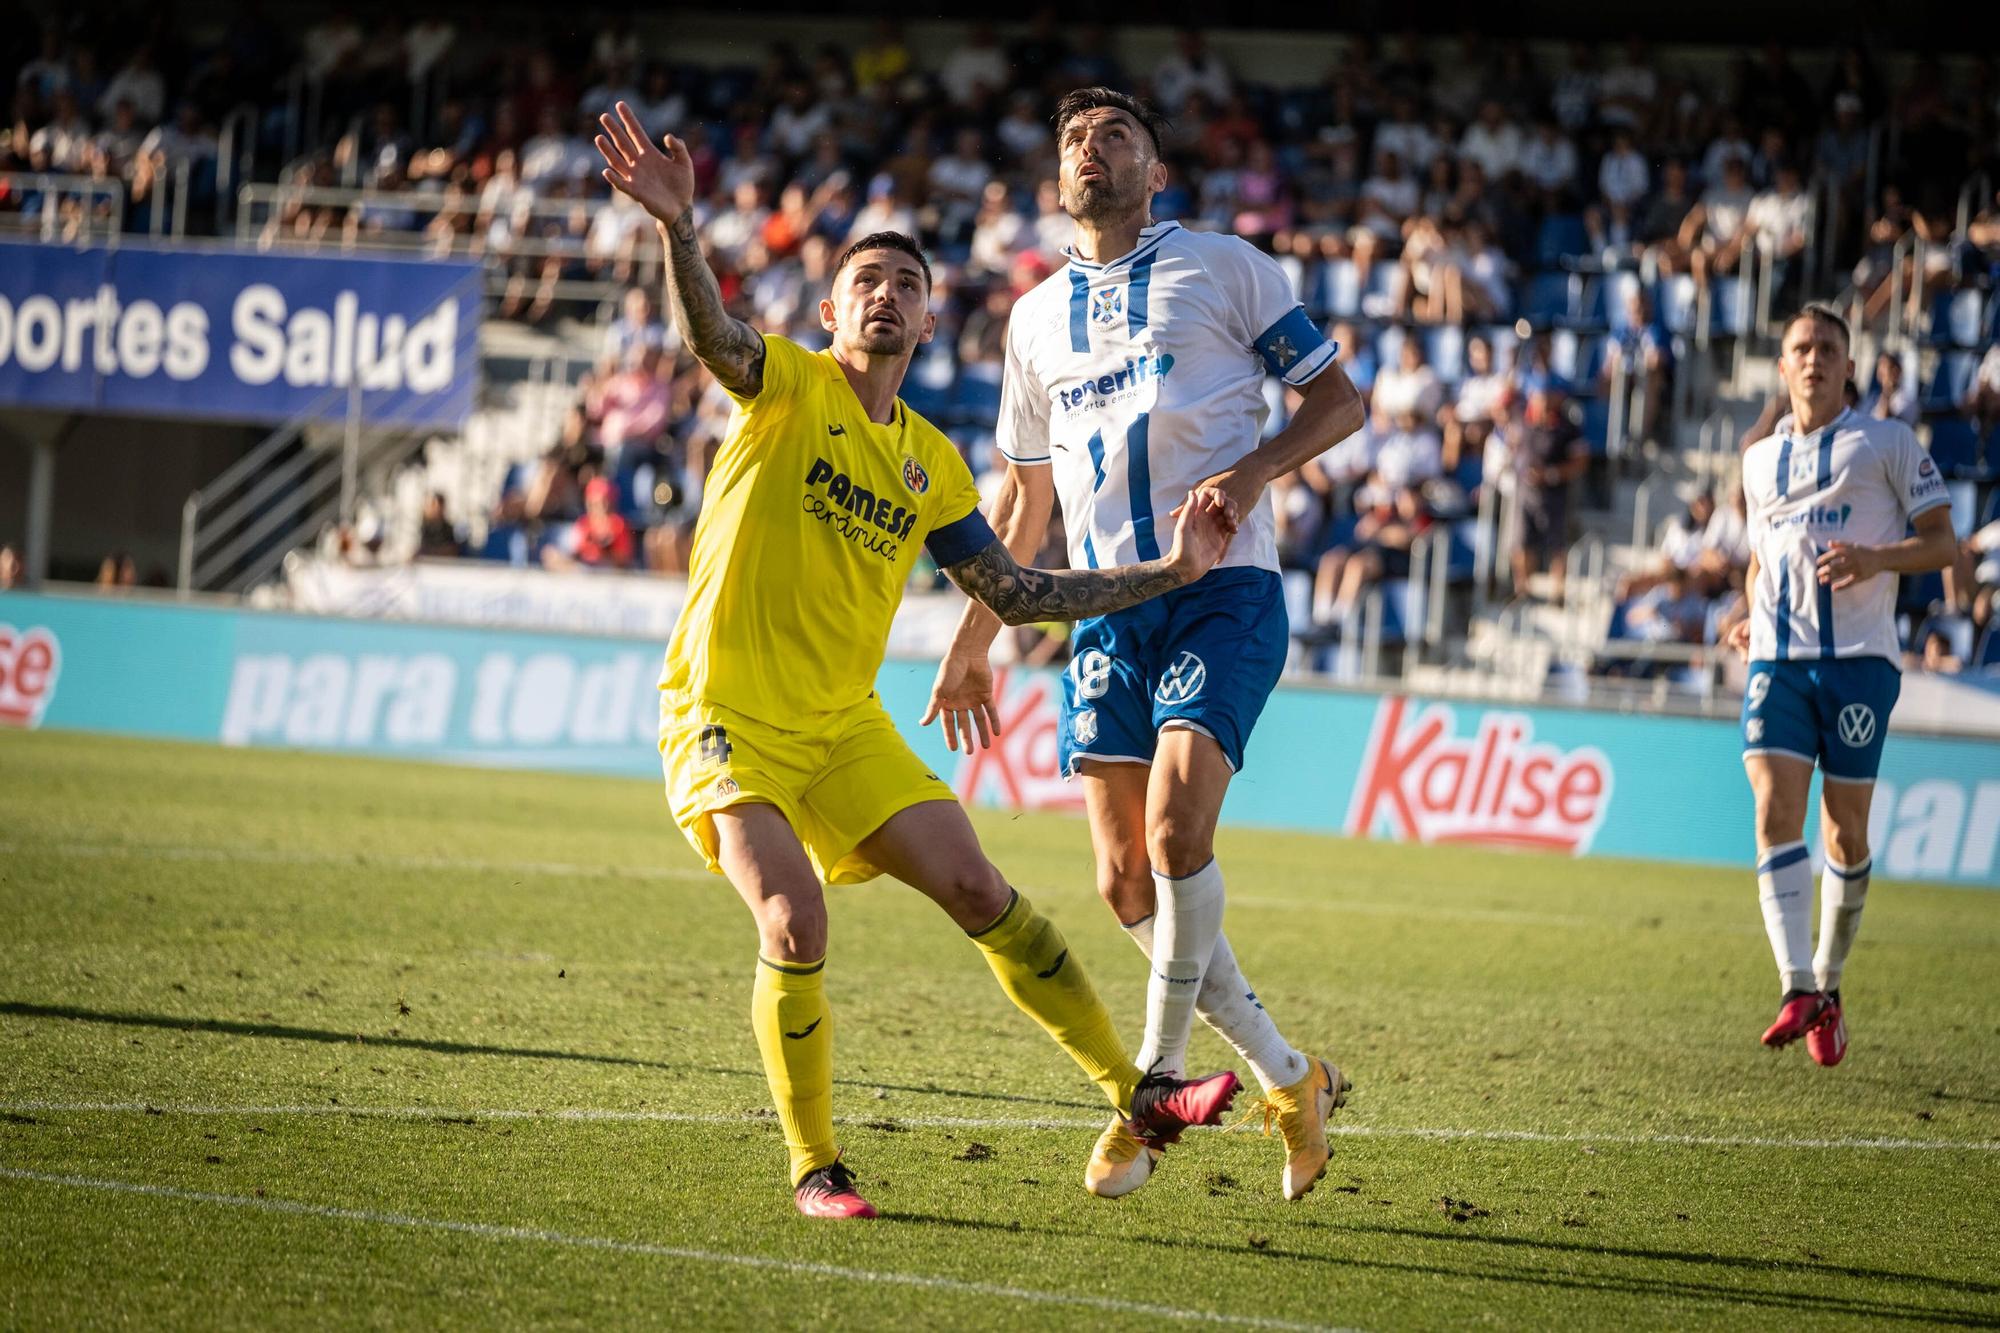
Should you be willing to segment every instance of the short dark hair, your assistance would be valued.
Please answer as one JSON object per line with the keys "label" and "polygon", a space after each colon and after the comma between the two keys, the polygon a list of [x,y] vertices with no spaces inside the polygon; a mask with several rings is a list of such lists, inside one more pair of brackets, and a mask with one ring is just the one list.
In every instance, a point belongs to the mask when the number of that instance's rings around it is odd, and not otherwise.
{"label": "short dark hair", "polygon": [[1851,349],[1851,332],[1846,320],[1833,306],[1820,302],[1808,302],[1800,307],[1784,324],[1783,332],[1788,333],[1790,328],[1800,321],[1809,319],[1823,322],[1838,330],[1844,347]]}
{"label": "short dark hair", "polygon": [[1132,117],[1146,132],[1151,139],[1157,156],[1163,156],[1163,143],[1170,124],[1151,104],[1137,97],[1103,86],[1073,89],[1060,100],[1052,119],[1059,145],[1065,128],[1069,121],[1088,111],[1107,108],[1119,110]]}
{"label": "short dark hair", "polygon": [[907,234],[891,231],[880,231],[866,235],[853,243],[841,254],[831,276],[834,281],[858,254],[871,250],[886,249],[902,252],[914,258],[922,271],[927,291],[932,285],[932,273],[926,256],[917,241]]}

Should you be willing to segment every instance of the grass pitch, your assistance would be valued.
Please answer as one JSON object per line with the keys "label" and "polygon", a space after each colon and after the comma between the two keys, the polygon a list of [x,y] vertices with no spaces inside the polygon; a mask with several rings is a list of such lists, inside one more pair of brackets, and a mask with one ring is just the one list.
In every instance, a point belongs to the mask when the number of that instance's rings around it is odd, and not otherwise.
{"label": "grass pitch", "polygon": [[[1878,881],[1846,987],[1854,1046],[1837,1071],[1758,1047],[1776,989],[1748,874],[1226,832],[1230,934],[1246,971],[1289,1037],[1337,1059],[1357,1083],[1328,1179],[1302,1204],[1281,1202],[1278,1145],[1249,1132],[1192,1134],[1141,1193],[1116,1203],[1086,1197],[1079,1176],[1102,1112],[1070,1063],[1004,1001],[975,952],[928,903],[888,881],[835,893],[830,978],[844,1143],[885,1218],[873,1224],[808,1223],[793,1213],[747,1018],[755,935],[731,891],[698,870],[650,785],[34,734],[0,738],[0,1326],[551,1325],[734,1328],[1313,1326],[1809,1327],[2000,1323],[2000,1023],[1989,974],[2000,940],[2000,895]],[[1135,1043],[1142,1014],[1144,966],[1092,894],[1085,826],[1071,819],[976,815],[990,854],[1062,926]],[[1193,1062],[1220,1067],[1227,1049],[1198,1031]]]}

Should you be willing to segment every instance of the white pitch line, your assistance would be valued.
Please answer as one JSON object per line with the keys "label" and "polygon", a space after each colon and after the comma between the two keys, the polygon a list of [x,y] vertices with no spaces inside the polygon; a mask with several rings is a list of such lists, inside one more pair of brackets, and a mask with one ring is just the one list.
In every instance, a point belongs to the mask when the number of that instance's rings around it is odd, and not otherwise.
{"label": "white pitch line", "polygon": [[1285,1333],[1329,1333],[1325,1326],[1131,1301],[1114,1298],[971,1281],[929,1274],[862,1268],[564,1233],[545,1229],[429,1218],[406,1214],[191,1190],[126,1181],[0,1167],[0,1178],[295,1216],[468,1235],[488,1240],[527,1242],[704,1264],[730,1266],[1032,1304],[1071,1307],[1184,1322],[1275,1330]]}
{"label": "white pitch line", "polygon": [[[516,1121],[709,1124],[722,1125],[769,1123],[772,1116],[750,1113],[698,1113],[656,1110],[474,1108],[319,1105],[206,1105],[28,1100],[0,1103],[0,1112],[35,1113],[171,1114],[208,1117],[305,1116],[426,1120],[449,1119]],[[1881,1137],[1806,1138],[1683,1134],[1602,1133],[1339,1124],[1328,1126],[1328,1134],[1344,1137],[1627,1146],[1962,1152],[2000,1152],[2000,1141],[1940,1140]],[[900,1128],[1059,1130],[1101,1128],[1102,1118],[1072,1118],[909,1116],[886,1113],[872,1116],[839,1116],[836,1123],[865,1127],[892,1124]]]}

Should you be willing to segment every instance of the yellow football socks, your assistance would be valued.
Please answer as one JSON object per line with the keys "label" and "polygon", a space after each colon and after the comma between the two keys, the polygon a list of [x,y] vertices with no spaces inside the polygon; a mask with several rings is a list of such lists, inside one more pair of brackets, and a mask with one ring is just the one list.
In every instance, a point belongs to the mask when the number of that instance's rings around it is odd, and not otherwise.
{"label": "yellow football socks", "polygon": [[1099,1087],[1120,1115],[1130,1116],[1132,1094],[1141,1075],[1128,1056],[1110,1017],[1080,963],[1071,956],[1059,928],[1038,914],[1027,899],[1015,891],[1008,907],[994,923],[971,935],[1009,998],[1045,1029]]}
{"label": "yellow football socks", "polygon": [[753,997],[752,1020],[768,1084],[790,1156],[791,1180],[794,1185],[808,1172],[833,1163],[837,1156],[832,1117],[832,1022],[823,984],[824,959],[808,963],[779,963],[760,957]]}

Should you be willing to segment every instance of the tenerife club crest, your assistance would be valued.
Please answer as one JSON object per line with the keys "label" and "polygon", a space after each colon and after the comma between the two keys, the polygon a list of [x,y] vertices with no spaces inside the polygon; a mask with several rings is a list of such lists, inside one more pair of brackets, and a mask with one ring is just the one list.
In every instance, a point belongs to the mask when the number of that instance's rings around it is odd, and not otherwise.
{"label": "tenerife club crest", "polygon": [[1125,308],[1124,289],[1120,286],[1093,291],[1091,302],[1091,319],[1098,327],[1109,328],[1124,316]]}

